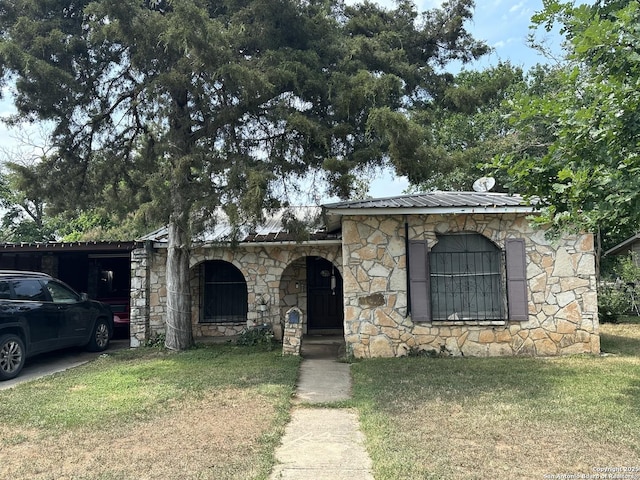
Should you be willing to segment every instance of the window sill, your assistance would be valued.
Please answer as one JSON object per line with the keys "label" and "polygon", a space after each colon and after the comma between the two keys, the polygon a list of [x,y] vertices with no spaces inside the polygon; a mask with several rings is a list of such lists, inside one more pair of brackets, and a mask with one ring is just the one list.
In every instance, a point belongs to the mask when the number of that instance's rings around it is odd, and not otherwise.
{"label": "window sill", "polygon": [[426,324],[434,326],[504,326],[508,324],[507,320],[433,320],[429,322],[416,322],[414,323],[419,324],[423,325]]}
{"label": "window sill", "polygon": [[200,325],[221,325],[225,326],[238,325],[243,325],[247,323],[247,321],[245,320],[231,320],[209,321],[205,321],[201,320],[197,323]]}

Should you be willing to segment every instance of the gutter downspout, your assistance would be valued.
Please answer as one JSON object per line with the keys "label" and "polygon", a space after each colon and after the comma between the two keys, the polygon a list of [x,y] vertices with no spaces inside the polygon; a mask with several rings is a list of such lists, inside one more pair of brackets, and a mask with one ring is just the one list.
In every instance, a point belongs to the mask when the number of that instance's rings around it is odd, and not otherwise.
{"label": "gutter downspout", "polygon": [[405,233],[405,258],[406,268],[407,302],[407,307],[405,319],[411,315],[411,293],[410,270],[409,247],[409,228],[407,218],[405,214],[405,221],[404,225]]}

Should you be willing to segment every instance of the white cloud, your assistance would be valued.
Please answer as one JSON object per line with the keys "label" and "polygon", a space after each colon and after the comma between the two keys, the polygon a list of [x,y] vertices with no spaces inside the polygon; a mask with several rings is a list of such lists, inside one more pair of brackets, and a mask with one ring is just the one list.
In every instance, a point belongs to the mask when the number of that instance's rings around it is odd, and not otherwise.
{"label": "white cloud", "polygon": [[426,10],[434,8],[440,8],[445,1],[446,0],[424,0],[422,3],[422,10]]}
{"label": "white cloud", "polygon": [[[419,11],[423,11],[435,8],[441,7],[446,0],[424,0],[420,1],[414,0],[414,2],[418,8]],[[373,0],[374,2],[383,7],[389,9],[393,9],[396,5],[395,0]],[[365,0],[345,0],[345,4],[352,5],[357,3],[361,3]]]}
{"label": "white cloud", "polygon": [[512,6],[509,10],[510,13],[515,13],[522,10],[524,6],[525,1],[522,1],[517,4]]}

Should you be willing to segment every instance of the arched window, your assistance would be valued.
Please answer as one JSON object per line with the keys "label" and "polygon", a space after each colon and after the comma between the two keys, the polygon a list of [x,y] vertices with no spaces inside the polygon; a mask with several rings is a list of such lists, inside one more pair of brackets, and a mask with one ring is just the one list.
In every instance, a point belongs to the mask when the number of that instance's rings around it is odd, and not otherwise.
{"label": "arched window", "polygon": [[201,297],[202,301],[200,322],[205,323],[239,323],[246,322],[248,305],[247,285],[243,275],[233,264],[223,261],[215,260],[203,263],[201,267],[201,276],[202,280]]}
{"label": "arched window", "polygon": [[490,241],[480,234],[470,233],[468,234],[454,234],[438,236],[438,241],[429,254],[430,276],[430,291],[432,320],[496,320],[504,318],[504,306],[502,280],[502,252]]}

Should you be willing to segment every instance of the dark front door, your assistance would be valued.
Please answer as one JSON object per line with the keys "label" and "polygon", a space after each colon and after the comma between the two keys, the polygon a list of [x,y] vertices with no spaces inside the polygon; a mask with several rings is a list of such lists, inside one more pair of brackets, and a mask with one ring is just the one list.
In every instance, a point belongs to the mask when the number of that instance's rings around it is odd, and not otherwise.
{"label": "dark front door", "polygon": [[338,269],[329,261],[320,257],[307,257],[308,307],[308,330],[325,330],[342,329],[344,316],[343,303],[343,283]]}

